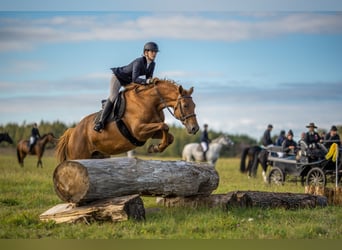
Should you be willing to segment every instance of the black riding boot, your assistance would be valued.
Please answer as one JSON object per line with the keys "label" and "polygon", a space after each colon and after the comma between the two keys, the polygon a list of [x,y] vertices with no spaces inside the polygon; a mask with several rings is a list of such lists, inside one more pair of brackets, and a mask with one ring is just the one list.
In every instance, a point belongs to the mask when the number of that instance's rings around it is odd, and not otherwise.
{"label": "black riding boot", "polygon": [[103,110],[100,118],[99,121],[95,124],[94,129],[95,131],[99,132],[103,129],[105,124],[104,124],[107,118],[110,114],[112,110],[113,103],[109,100],[107,100],[105,106]]}
{"label": "black riding boot", "polygon": [[203,161],[207,162],[205,161],[207,161],[206,155],[206,152],[203,152]]}

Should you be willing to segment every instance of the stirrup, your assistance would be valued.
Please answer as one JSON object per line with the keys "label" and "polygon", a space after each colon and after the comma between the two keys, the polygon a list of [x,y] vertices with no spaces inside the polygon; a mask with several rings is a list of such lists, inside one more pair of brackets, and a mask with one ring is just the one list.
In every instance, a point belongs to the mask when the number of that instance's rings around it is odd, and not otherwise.
{"label": "stirrup", "polygon": [[101,130],[104,129],[104,124],[101,122],[97,122],[99,123],[96,123],[93,129],[98,132],[101,133]]}

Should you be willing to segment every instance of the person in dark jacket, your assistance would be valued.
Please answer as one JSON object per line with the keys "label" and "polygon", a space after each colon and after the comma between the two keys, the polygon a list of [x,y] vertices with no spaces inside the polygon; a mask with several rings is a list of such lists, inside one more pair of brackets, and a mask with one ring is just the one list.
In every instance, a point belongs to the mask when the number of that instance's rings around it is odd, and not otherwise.
{"label": "person in dark jacket", "polygon": [[204,161],[208,160],[206,158],[206,153],[209,149],[209,145],[210,141],[208,134],[208,125],[206,124],[204,124],[204,129],[201,135],[200,142],[203,152],[203,161]]}
{"label": "person in dark jacket", "polygon": [[107,118],[110,114],[112,110],[114,102],[120,90],[121,86],[125,86],[133,82],[140,84],[148,84],[152,82],[153,73],[155,68],[155,60],[156,56],[159,51],[158,45],[153,42],[149,42],[144,45],[143,52],[143,56],[135,59],[129,64],[125,66],[121,67],[111,68],[113,74],[110,83],[110,94],[108,99],[103,109],[102,115],[97,123],[95,124],[94,129],[95,131],[100,132],[104,127],[104,123]]}
{"label": "person in dark jacket", "polygon": [[278,137],[276,142],[276,146],[282,146],[283,141],[286,139],[285,132],[285,130],[281,130],[279,137]]}
{"label": "person in dark jacket", "polygon": [[319,135],[315,130],[317,127],[313,122],[306,126],[309,130],[310,131],[306,132],[304,140],[308,146],[313,145],[313,147],[316,147],[316,144],[320,142],[320,138],[321,139]]}
{"label": "person in dark jacket", "polygon": [[40,137],[39,129],[38,128],[37,123],[34,123],[31,131],[31,134],[29,142],[29,152],[31,152],[33,147],[34,146],[36,142]]}
{"label": "person in dark jacket", "polygon": [[331,128],[329,133],[327,133],[324,139],[324,145],[329,151],[330,146],[334,143],[335,143],[339,146],[341,146],[341,141],[339,135],[337,133],[337,128],[334,124]]}
{"label": "person in dark jacket", "polygon": [[282,146],[283,152],[287,153],[285,154],[288,155],[295,155],[297,152],[297,144],[293,139],[293,134],[292,130],[289,130],[287,134],[286,139],[283,141]]}
{"label": "person in dark jacket", "polygon": [[267,127],[267,128],[264,133],[262,139],[262,145],[266,147],[274,144],[273,143],[273,142],[271,138],[271,132],[273,128],[273,127],[270,123]]}

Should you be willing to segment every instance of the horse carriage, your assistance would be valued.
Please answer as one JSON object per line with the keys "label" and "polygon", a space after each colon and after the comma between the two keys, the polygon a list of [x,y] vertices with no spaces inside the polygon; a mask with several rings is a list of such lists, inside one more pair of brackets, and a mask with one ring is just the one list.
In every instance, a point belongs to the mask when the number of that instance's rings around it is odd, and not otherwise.
{"label": "horse carriage", "polygon": [[293,179],[296,181],[299,179],[302,185],[313,186],[320,186],[324,187],[328,182],[340,182],[342,175],[342,162],[337,156],[341,154],[342,149],[337,146],[332,148],[328,151],[323,144],[319,144],[315,147],[309,147],[304,141],[300,143],[299,149],[296,155],[287,155],[282,152],[282,147],[276,146],[268,147],[267,150],[268,154],[267,159],[267,164],[272,167],[268,174],[267,179],[268,183],[281,185],[285,183],[285,179]]}

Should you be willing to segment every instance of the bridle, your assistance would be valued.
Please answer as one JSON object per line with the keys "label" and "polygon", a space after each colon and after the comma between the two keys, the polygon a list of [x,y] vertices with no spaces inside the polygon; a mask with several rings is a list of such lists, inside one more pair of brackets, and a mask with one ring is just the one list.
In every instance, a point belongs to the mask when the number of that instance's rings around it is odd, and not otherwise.
{"label": "bridle", "polygon": [[[162,96],[158,90],[156,83],[154,83],[154,86],[159,97],[164,106],[164,108],[166,108],[172,116],[179,120],[184,124],[185,121],[190,118],[197,115],[195,113],[189,114],[188,115],[184,114],[184,111],[181,104],[181,100],[184,99],[192,99],[192,97],[190,96],[182,96],[181,94],[177,97],[177,101],[174,107],[173,106],[174,112],[172,112],[172,111],[166,103],[165,99]],[[178,107],[179,107],[181,116],[179,117],[178,118],[175,114],[175,112]]]}

